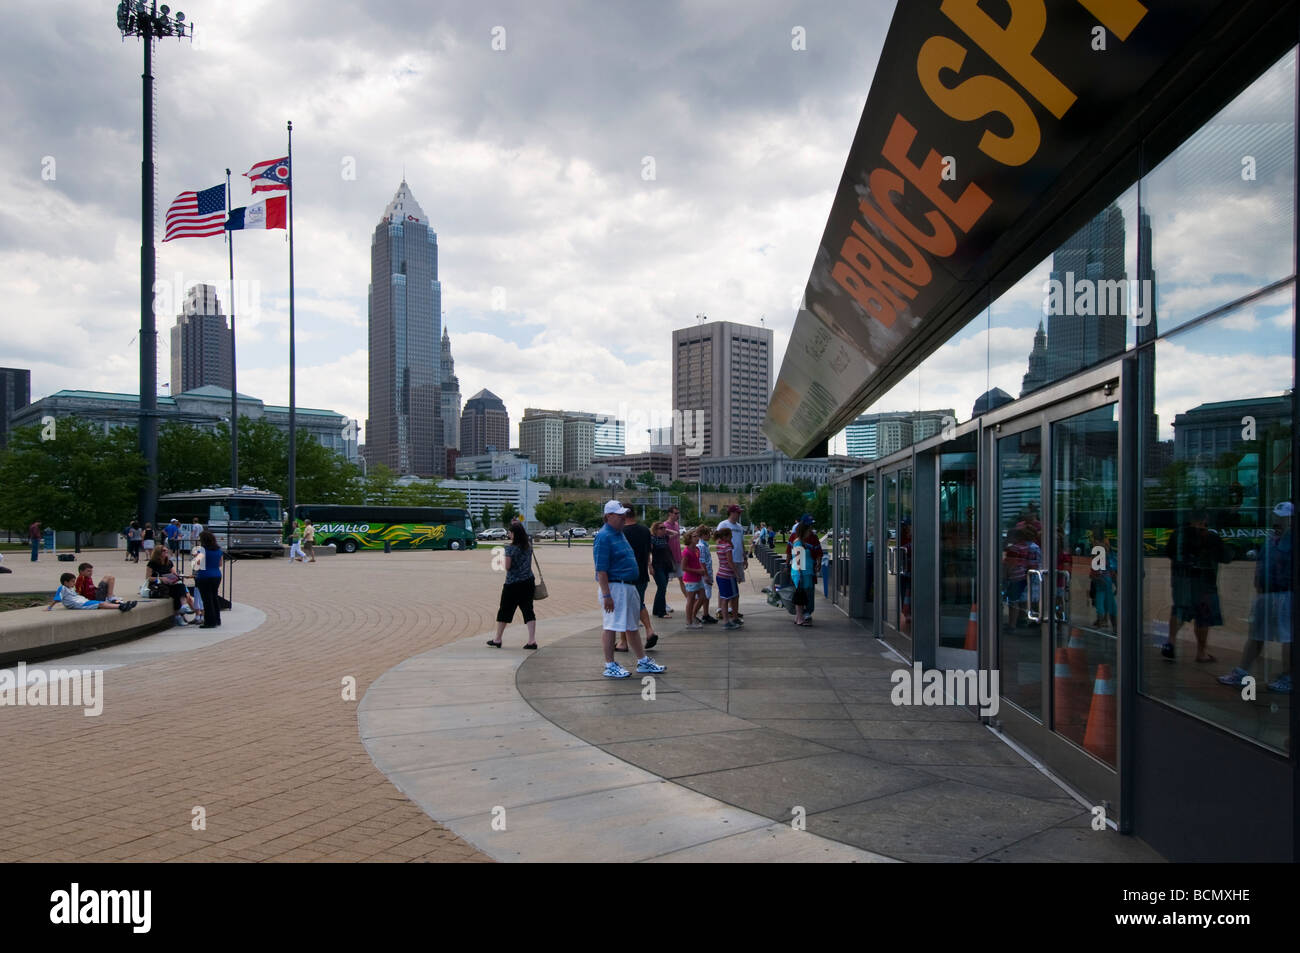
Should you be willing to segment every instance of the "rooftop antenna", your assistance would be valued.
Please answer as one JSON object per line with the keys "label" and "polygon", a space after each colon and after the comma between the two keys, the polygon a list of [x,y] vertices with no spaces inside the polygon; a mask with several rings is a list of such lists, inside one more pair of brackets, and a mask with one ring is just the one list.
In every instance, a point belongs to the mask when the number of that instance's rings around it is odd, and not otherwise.
{"label": "rooftop antenna", "polygon": [[760,316],[760,325],[761,327],[765,327],[765,314]]}
{"label": "rooftop antenna", "polygon": [[696,316],[697,320],[697,326],[703,324],[707,319],[707,315],[698,312]]}

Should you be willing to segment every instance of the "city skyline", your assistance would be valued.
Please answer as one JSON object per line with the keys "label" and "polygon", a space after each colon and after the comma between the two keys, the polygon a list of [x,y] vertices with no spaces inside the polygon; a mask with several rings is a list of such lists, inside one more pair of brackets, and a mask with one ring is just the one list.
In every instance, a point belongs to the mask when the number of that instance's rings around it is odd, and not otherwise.
{"label": "city skyline", "polygon": [[[157,199],[160,214],[180,191],[216,186],[232,168],[232,204],[251,201],[243,170],[286,152],[284,121],[294,120],[295,270],[299,403],[332,406],[363,422],[368,410],[366,307],[369,241],[375,217],[405,174],[440,237],[446,315],[463,396],[491,388],[518,420],[525,405],[615,412],[620,402],[669,416],[670,332],[700,313],[773,328],[779,358],[893,4],[846,12],[830,3],[775,5],[725,18],[686,9],[616,11],[575,3],[560,15],[509,2],[488,15],[466,8],[438,12],[401,2],[384,9],[321,6],[307,25],[276,5],[185,6],[196,40],[156,45]],[[31,369],[35,397],[74,385],[116,392],[138,391],[140,44],[120,39],[109,8],[71,34],[62,25],[86,11],[58,1],[32,9],[24,35],[1,38],[12,119],[1,178],[0,282],[13,313],[40,317],[8,328],[0,363]],[[287,246],[283,232],[241,233],[233,240],[240,387],[287,404]],[[195,282],[215,285],[229,314],[225,243],[220,237],[158,243],[157,272],[168,325],[177,299]],[[18,82],[52,60],[78,64],[30,97]],[[71,343],[54,356],[37,328],[52,324],[69,328]],[[160,333],[159,378],[166,381],[170,353]],[[628,450],[645,445],[644,433],[628,432]],[[564,73],[549,68],[558,58],[581,67]],[[803,49],[791,43],[795,26],[807,33]],[[496,26],[504,29],[505,49],[493,49]]]}

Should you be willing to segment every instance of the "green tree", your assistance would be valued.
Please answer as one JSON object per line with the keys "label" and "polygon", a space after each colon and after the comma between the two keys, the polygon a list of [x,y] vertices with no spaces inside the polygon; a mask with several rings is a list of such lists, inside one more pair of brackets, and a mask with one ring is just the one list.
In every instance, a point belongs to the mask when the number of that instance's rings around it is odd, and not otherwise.
{"label": "green tree", "polygon": [[831,506],[829,485],[824,484],[817,489],[807,511],[813,517],[819,534],[824,534],[831,529],[833,516]]}
{"label": "green tree", "polygon": [[396,483],[396,475],[392,470],[382,463],[377,463],[368,467],[363,483],[363,491],[364,501],[369,505],[395,505],[398,493],[398,487]]}
{"label": "green tree", "polygon": [[634,489],[634,483],[633,479],[629,477],[625,480],[623,485],[624,489],[630,490]]}
{"label": "green tree", "polygon": [[158,443],[158,492],[162,494],[228,485],[230,481],[230,447],[228,429],[224,434],[202,429],[198,427],[169,421],[159,426]]}
{"label": "green tree", "polygon": [[[136,434],[133,428],[114,428],[106,434],[101,426],[71,417],[57,419],[52,438],[43,440],[41,424],[11,431],[8,447],[0,456],[0,522],[17,530],[38,519],[45,527],[76,531],[78,548],[84,533],[119,529],[134,516],[145,473],[145,461],[136,450]],[[151,521],[155,514],[143,515]]]}
{"label": "green tree", "polygon": [[598,527],[603,521],[602,509],[594,502],[586,499],[574,501],[568,518],[586,528]]}
{"label": "green tree", "polygon": [[538,521],[548,528],[555,528],[568,518],[568,509],[562,500],[553,497],[535,505],[535,515]]}
{"label": "green tree", "polygon": [[512,502],[507,501],[502,507],[500,514],[500,519],[503,527],[508,528],[511,524],[512,519],[516,516],[518,512]]}
{"label": "green tree", "polygon": [[752,523],[765,522],[779,533],[783,527],[787,529],[796,522],[805,510],[806,500],[801,491],[791,484],[775,483],[768,485],[755,497],[747,519]]}
{"label": "green tree", "polygon": [[491,520],[489,510],[486,504],[482,507],[481,520],[481,524],[484,529],[486,529],[491,526]]}
{"label": "green tree", "polygon": [[[354,504],[362,499],[363,489],[361,470],[339,453],[322,445],[306,432],[297,431],[296,480],[296,501],[319,504]],[[287,488],[287,463],[286,459],[286,492]]]}

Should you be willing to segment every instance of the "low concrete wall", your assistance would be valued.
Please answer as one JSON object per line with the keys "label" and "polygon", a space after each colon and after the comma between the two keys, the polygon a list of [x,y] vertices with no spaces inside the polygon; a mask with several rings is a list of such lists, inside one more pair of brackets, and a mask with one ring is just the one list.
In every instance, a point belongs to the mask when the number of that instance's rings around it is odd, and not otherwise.
{"label": "low concrete wall", "polygon": [[20,661],[35,661],[129,639],[172,624],[172,607],[169,599],[138,600],[138,605],[129,612],[96,610],[71,610],[58,606],[52,610],[41,607],[0,612],[0,665]]}

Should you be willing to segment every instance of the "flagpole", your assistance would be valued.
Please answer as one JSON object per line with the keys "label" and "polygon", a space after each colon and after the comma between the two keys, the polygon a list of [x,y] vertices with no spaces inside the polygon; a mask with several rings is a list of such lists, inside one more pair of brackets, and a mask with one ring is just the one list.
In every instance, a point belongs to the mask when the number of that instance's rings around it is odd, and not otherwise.
{"label": "flagpole", "polygon": [[[229,271],[229,291],[231,372],[230,384],[231,392],[231,411],[230,426],[231,448],[231,489],[239,489],[238,464],[238,418],[236,373],[235,300],[233,284],[233,231],[227,228],[225,233],[228,245]],[[229,222],[231,210],[231,170],[226,168],[227,187],[226,191],[227,221]]]}
{"label": "flagpole", "polygon": [[289,440],[288,463],[288,517],[292,521],[295,515],[296,493],[296,416],[294,274],[293,233],[293,192],[292,121],[287,122],[288,135],[288,153],[287,157],[290,174],[288,201],[289,277]]}

